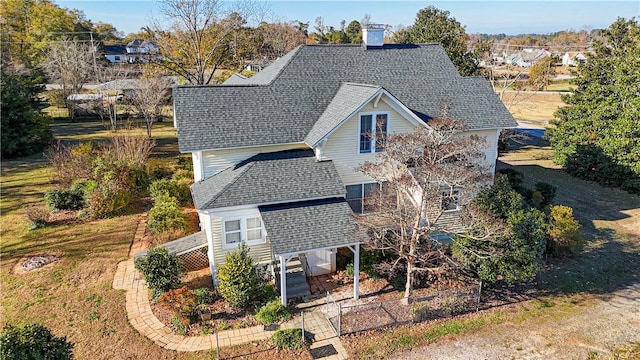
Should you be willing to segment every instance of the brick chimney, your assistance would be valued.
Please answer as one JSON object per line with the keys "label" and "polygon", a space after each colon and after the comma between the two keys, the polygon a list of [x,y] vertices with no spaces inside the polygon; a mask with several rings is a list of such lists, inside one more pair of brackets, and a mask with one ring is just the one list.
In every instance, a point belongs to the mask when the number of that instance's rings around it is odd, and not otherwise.
{"label": "brick chimney", "polygon": [[377,47],[382,47],[384,44],[384,24],[369,24],[362,28],[363,39],[363,43],[366,48]]}

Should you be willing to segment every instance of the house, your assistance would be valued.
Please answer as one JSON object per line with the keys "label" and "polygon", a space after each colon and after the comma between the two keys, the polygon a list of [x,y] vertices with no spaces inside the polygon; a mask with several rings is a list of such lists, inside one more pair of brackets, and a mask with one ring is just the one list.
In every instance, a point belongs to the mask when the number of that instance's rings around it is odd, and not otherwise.
{"label": "house", "polygon": [[552,54],[549,51],[542,49],[525,48],[518,52],[510,54],[505,53],[504,57],[508,64],[525,68],[528,68],[534,65],[540,60]]}
{"label": "house", "polygon": [[145,63],[154,60],[160,60],[159,49],[152,41],[139,39],[136,39],[126,44],[126,50],[128,57],[128,61],[131,63],[135,63],[140,62]]}
{"label": "house", "polygon": [[562,65],[565,66],[576,66],[581,63],[587,62],[587,58],[583,53],[579,52],[566,52],[562,57]]}
{"label": "house", "polygon": [[[301,45],[252,77],[233,76],[219,86],[179,86],[174,89],[174,123],[177,128],[180,152],[192,154],[195,182],[191,189],[202,231],[195,235],[206,246],[212,275],[215,281],[216,266],[224,261],[225,255],[243,242],[249,246],[251,256],[260,264],[273,264],[274,273],[278,273],[282,301],[293,295],[287,289],[289,278],[287,265],[299,260],[307,276],[335,271],[336,249],[348,249],[354,253],[354,272],[359,271],[359,246],[364,237],[353,229],[352,213],[363,213],[363,200],[378,184],[354,169],[362,162],[375,160],[376,152],[384,151],[384,135],[409,132],[428,125],[429,120],[438,114],[443,100],[450,104],[449,116],[466,120],[472,133],[486,137],[490,145],[486,150],[486,160],[494,172],[499,132],[504,128],[516,127],[516,123],[483,77],[461,77],[440,44],[400,45],[382,45],[383,32],[364,31],[365,45]],[[358,296],[358,277],[354,282],[354,298]]]}
{"label": "house", "polygon": [[111,63],[122,63],[127,62],[128,59],[126,46],[122,45],[104,45],[104,53],[107,60]]}

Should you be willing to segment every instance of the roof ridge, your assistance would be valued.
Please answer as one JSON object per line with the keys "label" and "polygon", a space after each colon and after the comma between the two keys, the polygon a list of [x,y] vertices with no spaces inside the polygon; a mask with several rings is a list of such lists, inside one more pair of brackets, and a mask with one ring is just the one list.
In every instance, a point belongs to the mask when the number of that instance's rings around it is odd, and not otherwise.
{"label": "roof ridge", "polygon": [[369,84],[364,83],[348,82],[343,82],[342,85],[347,85],[363,87],[378,88],[382,89],[383,87],[379,85]]}
{"label": "roof ridge", "polygon": [[211,203],[218,199],[221,195],[225,193],[227,189],[238,181],[243,173],[247,171],[255,162],[250,162],[245,165],[240,168],[242,169],[235,169],[232,167],[230,167],[226,170],[230,170],[232,173],[236,170],[240,170],[235,176],[233,180],[229,182],[219,191],[217,195],[208,201],[207,203]]}

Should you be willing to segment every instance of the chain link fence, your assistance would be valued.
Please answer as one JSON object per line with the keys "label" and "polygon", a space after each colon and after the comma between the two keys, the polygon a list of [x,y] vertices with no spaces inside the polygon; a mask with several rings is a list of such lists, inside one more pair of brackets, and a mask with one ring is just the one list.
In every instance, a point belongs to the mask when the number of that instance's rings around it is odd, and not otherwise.
{"label": "chain link fence", "polygon": [[325,311],[327,318],[334,328],[338,336],[348,334],[396,326],[411,323],[417,323],[437,319],[450,317],[465,313],[477,311],[480,301],[482,284],[478,283],[464,287],[435,292],[427,295],[409,298],[408,304],[400,299],[381,300],[376,299],[358,304],[341,305],[328,292]]}

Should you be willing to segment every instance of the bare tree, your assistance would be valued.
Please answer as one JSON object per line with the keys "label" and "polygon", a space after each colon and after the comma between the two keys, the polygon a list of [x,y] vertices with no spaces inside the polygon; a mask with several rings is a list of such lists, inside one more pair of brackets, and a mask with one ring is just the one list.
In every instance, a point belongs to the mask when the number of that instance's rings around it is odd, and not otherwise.
{"label": "bare tree", "polygon": [[108,119],[109,127],[112,131],[117,131],[117,120],[118,102],[121,96],[120,92],[129,86],[127,82],[127,70],[120,64],[110,64],[106,62],[102,62],[96,69],[95,75],[96,81],[100,84],[94,90],[102,96],[96,106],[97,111],[103,122]]}
{"label": "bare tree", "polygon": [[261,43],[257,53],[270,60],[274,60],[284,55],[299,45],[306,42],[307,37],[303,31],[298,28],[296,23],[292,22],[288,23],[282,22],[276,22],[272,23],[263,23],[256,29],[261,35]]}
{"label": "bare tree", "polygon": [[133,91],[132,101],[136,109],[144,117],[148,139],[151,138],[151,133],[153,124],[158,121],[161,115],[161,107],[167,96],[167,90],[171,85],[171,81],[154,67],[150,66],[146,66],[141,77],[138,82],[138,87]]}
{"label": "bare tree", "polygon": [[[163,59],[160,64],[172,72],[184,78],[190,83],[196,85],[210,84],[214,79],[214,74],[217,68],[227,59],[231,56],[234,43],[234,35],[249,17],[261,14],[257,5],[248,1],[233,1],[233,8],[226,6],[219,0],[160,0],[160,11],[164,18],[163,20],[156,20],[151,28]],[[170,23],[168,27],[163,24]]]}
{"label": "bare tree", "polygon": [[[491,177],[483,152],[487,145],[486,139],[465,132],[466,128],[464,122],[445,118],[428,121],[429,128],[422,128],[413,133],[389,136],[382,152],[378,153],[375,162],[365,162],[358,169],[382,185],[380,189],[364,200],[366,209],[370,210],[371,214],[356,217],[356,223],[368,230],[371,239],[364,247],[394,253],[398,259],[387,266],[392,269],[401,264],[406,266],[405,300],[409,297],[413,288],[414,277],[421,273],[440,274],[456,264],[444,252],[435,235],[446,233],[467,233],[469,229],[477,229],[473,221],[464,223],[458,220],[481,187],[487,185]],[[475,232],[475,236],[488,237],[499,231],[499,226],[488,225],[484,233]]]}
{"label": "bare tree", "polygon": [[69,112],[69,117],[73,123],[75,120],[75,102],[70,97],[70,95],[79,93],[83,87],[94,75],[94,50],[90,44],[76,40],[62,39],[62,40],[50,43],[47,56],[42,66],[50,81],[60,84],[65,104]]}

